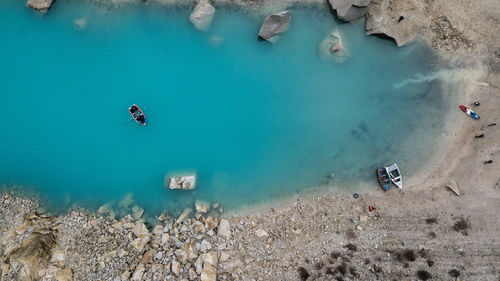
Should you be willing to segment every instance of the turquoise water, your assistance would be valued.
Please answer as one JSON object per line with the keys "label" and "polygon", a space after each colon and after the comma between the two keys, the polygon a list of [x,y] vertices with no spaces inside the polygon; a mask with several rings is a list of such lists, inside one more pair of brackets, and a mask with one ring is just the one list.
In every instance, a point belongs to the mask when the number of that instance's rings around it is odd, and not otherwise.
{"label": "turquoise water", "polygon": [[[159,7],[154,5],[135,5],[111,8],[75,1],[58,0],[48,14],[42,15],[26,8],[23,1],[0,0],[0,103],[2,107],[0,153],[0,183],[23,186],[26,191],[40,194],[48,208],[59,210],[78,204],[93,208],[109,201],[117,202],[129,193],[149,212],[178,209],[198,199],[219,202],[227,208],[280,198],[317,185],[337,185],[341,188],[353,188],[369,180],[377,188],[373,178],[375,167],[396,161],[406,174],[419,168],[433,153],[428,147],[443,125],[436,118],[439,112],[447,109],[436,81],[404,84],[410,78],[433,70],[434,59],[430,51],[418,45],[398,49],[392,42],[364,35],[363,22],[338,24],[327,9],[292,8],[292,25],[275,45],[256,40],[263,16],[226,8],[218,10],[210,31],[205,33],[195,30],[188,19],[189,9]],[[320,59],[317,46],[335,27],[343,36],[350,58],[341,64]],[[165,175],[194,170],[198,176],[197,190],[187,192],[167,190],[163,184]],[[133,102],[142,107],[148,119],[146,128],[130,121],[127,109]],[[87,22],[83,30],[75,27],[74,20],[83,18]]]}

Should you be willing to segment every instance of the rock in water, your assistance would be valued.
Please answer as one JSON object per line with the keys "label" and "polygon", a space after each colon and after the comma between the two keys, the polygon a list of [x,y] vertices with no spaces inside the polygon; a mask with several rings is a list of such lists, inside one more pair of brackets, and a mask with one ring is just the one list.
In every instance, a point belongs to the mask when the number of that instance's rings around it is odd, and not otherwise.
{"label": "rock in water", "polygon": [[285,31],[289,24],[290,18],[290,12],[287,10],[274,14],[272,14],[266,17],[262,25],[258,36],[262,39],[269,41],[273,43],[278,39],[275,37]]}
{"label": "rock in water", "polygon": [[200,0],[190,15],[190,20],[196,28],[202,31],[207,31],[209,28],[213,19],[215,13],[215,9],[213,5],[211,4],[209,0]]}
{"label": "rock in water", "polygon": [[210,209],[210,204],[206,202],[198,200],[196,200],[195,203],[195,207],[197,212],[200,213],[207,213]]}
{"label": "rock in water", "polygon": [[357,20],[364,16],[372,0],[329,0],[330,5],[337,13],[337,15],[341,20],[349,22]]}
{"label": "rock in water", "polygon": [[28,0],[27,5],[29,7],[33,9],[38,10],[42,12],[46,12],[51,6],[53,2],[53,0]]}
{"label": "rock in water", "polygon": [[349,58],[349,55],[342,39],[340,35],[338,30],[334,30],[333,32],[323,39],[323,41],[319,44],[318,49],[319,49],[320,57],[325,60],[332,60],[338,63],[341,63],[345,61]]}

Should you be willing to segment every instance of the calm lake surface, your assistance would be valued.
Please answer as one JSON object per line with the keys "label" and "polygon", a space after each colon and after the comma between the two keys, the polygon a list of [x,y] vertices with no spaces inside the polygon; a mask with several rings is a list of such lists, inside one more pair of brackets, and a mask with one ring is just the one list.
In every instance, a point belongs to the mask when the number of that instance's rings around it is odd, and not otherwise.
{"label": "calm lake surface", "polygon": [[[0,101],[4,118],[0,119],[0,182],[7,186],[18,185],[28,192],[39,193],[48,209],[59,210],[78,204],[93,209],[107,202],[118,202],[129,194],[149,213],[178,210],[198,199],[220,203],[228,209],[284,197],[313,186],[336,186],[350,190],[369,182],[372,189],[377,189],[374,168],[397,162],[407,177],[426,163],[445,124],[438,116],[449,111],[438,82],[405,83],[418,75],[433,72],[434,59],[430,51],[419,45],[397,48],[393,42],[364,35],[364,21],[348,24],[337,23],[328,9],[293,8],[291,26],[275,45],[257,40],[257,34],[264,16],[227,8],[218,9],[210,30],[205,33],[196,30],[188,20],[190,9],[159,7],[151,4],[109,8],[78,1],[58,0],[47,14],[42,15],[25,7],[25,2],[0,0]],[[350,57],[343,63],[321,60],[317,45],[335,29],[341,34]],[[164,188],[164,176],[187,171],[197,172],[198,184],[194,191],[172,191]],[[148,125],[144,127],[129,121],[128,107],[135,102],[147,113]],[[74,21],[85,18],[86,24],[83,29],[76,27]]]}

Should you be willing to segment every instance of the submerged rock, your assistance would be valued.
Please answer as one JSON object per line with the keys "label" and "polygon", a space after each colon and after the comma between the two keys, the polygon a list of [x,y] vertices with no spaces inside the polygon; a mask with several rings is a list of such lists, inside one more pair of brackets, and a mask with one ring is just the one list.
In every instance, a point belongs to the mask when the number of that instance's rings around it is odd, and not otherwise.
{"label": "submerged rock", "polygon": [[206,202],[200,200],[196,200],[195,203],[195,207],[197,212],[200,213],[207,213],[210,209],[210,204]]}
{"label": "submerged rock", "polygon": [[337,12],[337,15],[341,20],[349,22],[358,20],[365,15],[370,4],[372,0],[329,0],[331,8]]}
{"label": "submerged rock", "polygon": [[76,30],[84,30],[87,24],[86,20],[83,18],[79,19],[75,19],[74,22],[74,26]]}
{"label": "submerged rock", "polygon": [[261,39],[266,40],[273,43],[277,41],[277,37],[275,37],[285,31],[289,24],[290,18],[290,12],[287,10],[274,14],[268,15],[265,19],[262,25],[258,35]]}
{"label": "submerged rock", "polygon": [[209,29],[215,13],[215,9],[213,5],[211,4],[209,0],[200,0],[196,6],[195,7],[189,18],[190,20],[196,28],[202,31],[206,31]]}
{"label": "submerged rock", "polygon": [[38,10],[42,12],[45,12],[50,8],[54,1],[52,0],[28,0],[27,5],[29,7],[33,9]]}
{"label": "submerged rock", "polygon": [[320,43],[318,47],[321,58],[325,60],[332,60],[338,63],[342,63],[349,58],[349,55],[338,31],[335,30],[330,34]]}

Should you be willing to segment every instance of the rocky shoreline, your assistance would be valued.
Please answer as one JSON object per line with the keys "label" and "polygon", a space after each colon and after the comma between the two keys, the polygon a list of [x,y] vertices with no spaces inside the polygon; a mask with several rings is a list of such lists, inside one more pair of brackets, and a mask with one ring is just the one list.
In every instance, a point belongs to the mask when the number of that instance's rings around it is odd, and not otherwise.
{"label": "rocky shoreline", "polygon": [[[358,200],[344,194],[328,194],[299,199],[276,207],[250,211],[244,214],[205,213],[207,206],[201,206],[172,219],[165,213],[153,224],[147,224],[140,217],[128,215],[118,220],[79,210],[55,217],[37,213],[38,201],[5,193],[0,196],[0,280],[295,280],[497,280],[500,276],[498,265],[500,261],[500,205],[500,164],[500,131],[497,125],[500,105],[500,26],[500,4],[488,1],[472,4],[464,0],[437,0],[430,3],[424,0],[374,0],[367,6],[365,1],[349,1],[344,17],[364,13],[368,33],[390,37],[401,46],[419,37],[426,41],[440,54],[456,65],[485,64],[489,72],[481,82],[471,80],[477,90],[469,93],[470,100],[481,100],[481,121],[467,122],[455,136],[442,160],[420,184],[387,194],[376,191],[361,195]],[[460,197],[444,187],[451,180],[456,183]],[[262,5],[269,1],[235,1],[239,3]],[[31,1],[43,10],[50,1]],[[205,4],[198,9],[213,15],[211,8]],[[368,205],[376,206],[377,212],[368,211]],[[286,6],[297,2],[275,1]],[[192,20],[201,22],[198,12]],[[472,137],[482,134],[481,138]]]}

